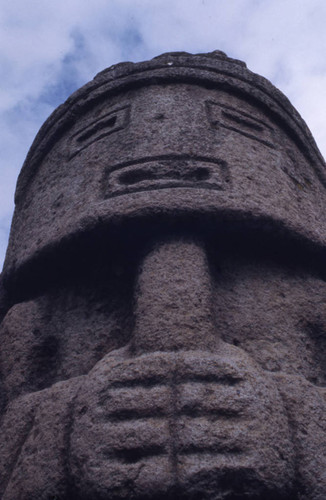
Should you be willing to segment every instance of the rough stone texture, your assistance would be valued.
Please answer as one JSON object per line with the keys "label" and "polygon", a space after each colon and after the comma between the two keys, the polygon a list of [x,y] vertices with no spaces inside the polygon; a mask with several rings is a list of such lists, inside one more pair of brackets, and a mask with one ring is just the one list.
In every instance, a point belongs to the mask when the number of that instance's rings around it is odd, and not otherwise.
{"label": "rough stone texture", "polygon": [[217,51],[211,54],[168,53],[145,63],[125,63],[105,70],[56,110],[41,129],[27,157],[17,185],[16,206],[9,246],[0,285],[1,385],[0,496],[3,500],[156,500],[171,499],[326,500],[326,403],[325,164],[306,126],[287,99],[266,80],[250,72],[245,65]]}

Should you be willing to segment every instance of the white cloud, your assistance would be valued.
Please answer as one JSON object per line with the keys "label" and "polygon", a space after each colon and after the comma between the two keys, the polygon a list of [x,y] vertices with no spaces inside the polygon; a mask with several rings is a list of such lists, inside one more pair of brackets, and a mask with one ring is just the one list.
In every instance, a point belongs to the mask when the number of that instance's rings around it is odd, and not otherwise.
{"label": "white cloud", "polygon": [[14,181],[35,133],[49,113],[76,88],[90,79],[99,71],[112,64],[125,60],[140,61],[170,50],[185,50],[191,52],[202,52],[222,49],[230,56],[245,60],[250,69],[267,77],[286,94],[308,123],[322,151],[326,154],[326,60],[324,55],[326,44],[326,0],[91,0],[56,0],[56,2],[40,0],[0,0],[0,73],[2,83],[0,94],[1,159],[0,168],[0,218],[1,224],[0,255],[4,246],[4,236],[12,208]]}

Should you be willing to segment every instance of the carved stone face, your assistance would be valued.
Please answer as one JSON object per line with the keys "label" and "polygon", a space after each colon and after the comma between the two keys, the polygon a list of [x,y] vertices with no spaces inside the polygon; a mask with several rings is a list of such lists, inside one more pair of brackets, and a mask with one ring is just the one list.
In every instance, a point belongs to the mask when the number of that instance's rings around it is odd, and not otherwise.
{"label": "carved stone face", "polygon": [[323,207],[325,191],[315,166],[305,158],[299,143],[259,104],[221,89],[209,89],[198,85],[181,83],[142,86],[113,96],[103,97],[79,118],[56,142],[30,178],[18,203],[7,258],[9,265],[18,265],[49,246],[60,244],[72,235],[129,220],[147,217],[176,217],[185,215],[203,218],[229,218],[282,220],[293,231],[317,231],[320,238],[319,224],[325,217]]}
{"label": "carved stone face", "polygon": [[320,173],[297,136],[253,92],[250,98],[224,81],[218,86],[200,84],[189,79],[157,81],[153,78],[144,84],[125,86],[122,92],[103,93],[87,102],[77,118],[58,135],[32,176],[22,176],[5,272],[9,307],[1,326],[1,366],[6,397],[1,432],[7,438],[0,443],[0,494],[4,500],[59,499],[185,499],[320,500],[326,497],[325,466],[326,433],[325,408],[326,317],[324,312],[325,284],[320,250],[315,246],[325,238],[319,227],[323,217],[324,190]]}

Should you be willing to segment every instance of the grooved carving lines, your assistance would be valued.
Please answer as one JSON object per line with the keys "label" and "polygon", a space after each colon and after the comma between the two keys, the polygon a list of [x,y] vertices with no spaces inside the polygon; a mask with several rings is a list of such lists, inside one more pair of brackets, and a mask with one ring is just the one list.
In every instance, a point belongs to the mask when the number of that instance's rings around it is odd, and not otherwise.
{"label": "grooved carving lines", "polygon": [[115,132],[124,128],[128,125],[130,118],[130,106],[128,105],[123,107],[114,109],[92,121],[86,126],[80,129],[71,137],[70,150],[70,155],[69,159],[71,159],[86,148],[95,142]]}
{"label": "grooved carving lines", "polygon": [[229,170],[226,162],[212,157],[182,154],[168,154],[159,156],[145,157],[135,160],[127,161],[108,167],[103,179],[104,197],[107,198],[133,192],[146,191],[154,189],[160,189],[178,187],[190,187],[211,189],[218,190],[225,190],[230,180]]}
{"label": "grooved carving lines", "polygon": [[196,358],[193,365],[186,363],[179,372],[177,362],[165,367],[166,376],[154,373],[155,364],[148,359],[147,373],[142,374],[136,362],[121,380],[121,372],[116,379],[113,368],[109,388],[100,392],[99,399],[102,417],[108,425],[105,441],[102,450],[105,458],[117,464],[130,464],[160,456],[169,462],[172,474],[177,476],[181,457],[200,455],[218,456],[226,453],[229,457],[241,454],[246,451],[239,447],[234,430],[235,421],[238,429],[247,426],[245,414],[248,406],[244,381],[239,373],[232,373],[232,369],[226,367],[226,374],[210,359],[204,371]]}
{"label": "grooved carving lines", "polygon": [[231,130],[251,139],[255,140],[271,148],[275,149],[273,137],[273,129],[263,121],[244,112],[230,106],[212,101],[206,101],[206,108],[209,122],[214,128],[221,127]]}

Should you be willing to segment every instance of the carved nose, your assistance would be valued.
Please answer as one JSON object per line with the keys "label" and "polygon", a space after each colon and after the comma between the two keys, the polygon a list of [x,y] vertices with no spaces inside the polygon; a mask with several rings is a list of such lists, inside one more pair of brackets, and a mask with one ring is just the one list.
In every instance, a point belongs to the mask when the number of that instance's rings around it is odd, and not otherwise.
{"label": "carved nose", "polygon": [[177,240],[162,243],[151,250],[144,259],[140,267],[136,289],[135,304],[135,326],[133,340],[133,351],[138,354],[151,351],[204,350],[210,351],[215,349],[218,340],[214,331],[214,318],[212,285],[206,253],[202,244],[192,241]]}

